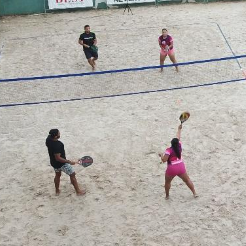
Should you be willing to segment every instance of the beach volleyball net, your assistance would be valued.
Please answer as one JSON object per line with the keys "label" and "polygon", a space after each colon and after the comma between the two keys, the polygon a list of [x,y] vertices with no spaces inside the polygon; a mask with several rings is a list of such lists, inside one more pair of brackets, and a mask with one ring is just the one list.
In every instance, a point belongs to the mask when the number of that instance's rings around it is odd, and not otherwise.
{"label": "beach volleyball net", "polygon": [[242,68],[246,68],[246,55],[227,57],[205,60],[178,63],[179,70],[178,74],[172,64],[165,65],[163,73],[160,73],[160,66],[151,66],[111,70],[99,71],[88,73],[65,74],[34,77],[0,79],[0,107],[6,107],[28,105],[33,105],[60,102],[79,101],[93,99],[106,98],[160,92],[197,87],[204,86],[210,86],[218,84],[223,84],[244,81],[245,79]]}

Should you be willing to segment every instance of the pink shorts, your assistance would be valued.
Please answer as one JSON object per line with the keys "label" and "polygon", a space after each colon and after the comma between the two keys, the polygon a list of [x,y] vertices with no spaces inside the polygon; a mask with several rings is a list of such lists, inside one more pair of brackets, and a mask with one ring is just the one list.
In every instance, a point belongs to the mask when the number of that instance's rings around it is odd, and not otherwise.
{"label": "pink shorts", "polygon": [[174,49],[168,50],[170,51],[166,51],[163,49],[160,50],[160,55],[165,56],[174,54]]}
{"label": "pink shorts", "polygon": [[177,175],[180,175],[186,173],[186,170],[185,165],[182,161],[181,163],[172,165],[170,164],[167,166],[166,173],[167,176],[171,176],[173,177]]}

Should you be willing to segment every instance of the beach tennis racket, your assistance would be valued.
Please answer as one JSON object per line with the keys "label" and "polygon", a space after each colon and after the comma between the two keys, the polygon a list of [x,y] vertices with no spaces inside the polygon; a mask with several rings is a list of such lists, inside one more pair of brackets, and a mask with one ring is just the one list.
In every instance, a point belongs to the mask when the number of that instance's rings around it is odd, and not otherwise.
{"label": "beach tennis racket", "polygon": [[94,45],[93,45],[90,47],[93,52],[97,53],[98,51],[98,47]]}
{"label": "beach tennis racket", "polygon": [[189,119],[190,115],[190,113],[188,112],[183,112],[180,116],[179,118],[181,122],[181,124],[182,124]]}
{"label": "beach tennis racket", "polygon": [[90,166],[93,162],[93,161],[92,157],[88,156],[85,156],[83,157],[78,160],[78,164],[84,167],[86,167]]}

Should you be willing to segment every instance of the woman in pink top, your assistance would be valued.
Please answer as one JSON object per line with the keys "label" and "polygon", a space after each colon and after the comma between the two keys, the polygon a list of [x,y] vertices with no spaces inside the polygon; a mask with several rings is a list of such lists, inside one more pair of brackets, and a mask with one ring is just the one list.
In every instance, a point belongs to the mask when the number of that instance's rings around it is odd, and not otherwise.
{"label": "woman in pink top", "polygon": [[[165,29],[162,29],[162,34],[159,38],[158,40],[160,48],[161,48],[160,53],[160,65],[164,65],[164,61],[165,61],[167,54],[174,65],[175,64],[177,63],[176,60],[174,52],[173,44],[173,40],[172,38],[168,33],[167,29],[163,28]],[[177,73],[178,71],[178,66],[175,66]],[[161,73],[163,70],[163,66],[161,69]]]}
{"label": "woman in pink top", "polygon": [[170,148],[167,148],[164,154],[159,154],[163,163],[167,161],[167,167],[165,177],[165,185],[166,199],[170,198],[169,197],[169,191],[171,186],[171,182],[172,180],[175,176],[179,176],[186,184],[189,187],[193,194],[195,198],[198,197],[195,191],[194,186],[188,175],[186,171],[185,165],[182,159],[181,155],[182,149],[182,145],[180,141],[180,140],[182,125],[178,126],[177,138],[172,139]]}

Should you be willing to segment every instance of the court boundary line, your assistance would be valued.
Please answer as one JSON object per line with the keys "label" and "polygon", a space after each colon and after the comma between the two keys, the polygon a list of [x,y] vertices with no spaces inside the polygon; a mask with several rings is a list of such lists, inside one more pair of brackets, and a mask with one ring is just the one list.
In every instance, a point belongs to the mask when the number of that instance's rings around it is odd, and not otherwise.
{"label": "court boundary line", "polygon": [[222,61],[231,60],[235,59],[246,58],[246,54],[243,54],[243,55],[227,57],[217,58],[211,59],[199,60],[187,62],[183,62],[174,64],[158,65],[140,67],[130,68],[121,69],[109,70],[90,72],[78,73],[68,74],[64,74],[52,75],[42,76],[24,77],[18,78],[0,79],[0,83],[18,82],[29,81],[41,80],[52,79],[62,78],[75,77],[79,77],[95,75],[107,74],[118,73],[147,70],[162,68],[168,67],[181,66],[196,64],[200,64],[212,62]]}
{"label": "court boundary line", "polygon": [[86,100],[91,100],[109,98],[119,97],[126,96],[155,93],[172,91],[186,89],[197,88],[202,87],[206,87],[231,83],[237,83],[245,80],[245,78],[241,78],[243,79],[238,79],[223,81],[200,84],[185,86],[169,88],[164,89],[152,90],[144,91],[132,92],[117,94],[106,95],[100,96],[87,97],[77,98],[52,100],[33,102],[16,103],[4,104],[0,104],[0,108],[16,107],[21,106],[28,106],[44,104],[59,103],[66,102],[70,102]]}
{"label": "court boundary line", "polygon": [[[224,39],[224,40],[229,48],[233,56],[235,57],[237,57],[236,56],[231,46],[224,33],[221,27],[218,23],[215,23],[217,26]],[[243,70],[243,69],[240,63],[237,58],[236,59],[236,61],[240,69]]]}

